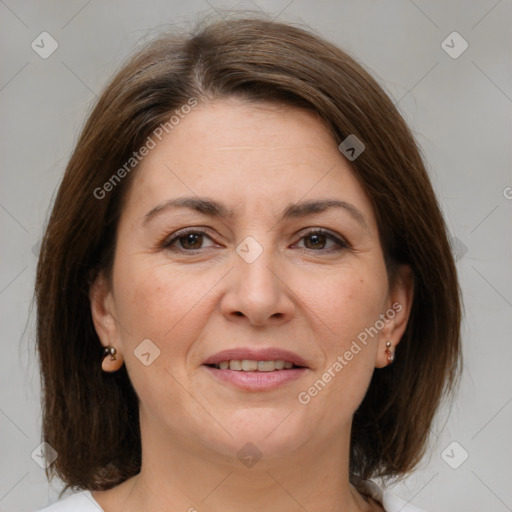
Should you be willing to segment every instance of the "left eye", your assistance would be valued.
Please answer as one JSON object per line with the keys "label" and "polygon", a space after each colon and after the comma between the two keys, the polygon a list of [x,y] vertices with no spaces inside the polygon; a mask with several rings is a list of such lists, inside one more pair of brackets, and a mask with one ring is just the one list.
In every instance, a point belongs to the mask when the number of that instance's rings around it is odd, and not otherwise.
{"label": "left eye", "polygon": [[340,250],[348,247],[348,244],[340,239],[329,232],[322,230],[317,230],[304,234],[301,238],[301,240],[308,240],[312,241],[312,247],[306,247],[306,249],[315,251],[319,249],[325,249],[326,242],[330,240],[330,241],[334,243],[335,248],[328,249],[324,252],[329,252],[333,250]]}

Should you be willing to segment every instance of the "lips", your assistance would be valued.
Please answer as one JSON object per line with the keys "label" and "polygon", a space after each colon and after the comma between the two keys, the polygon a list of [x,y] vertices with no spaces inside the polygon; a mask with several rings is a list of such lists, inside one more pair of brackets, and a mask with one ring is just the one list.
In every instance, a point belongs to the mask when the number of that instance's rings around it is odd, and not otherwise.
{"label": "lips", "polygon": [[217,365],[222,362],[234,360],[271,361],[280,360],[290,362],[295,366],[308,368],[309,367],[306,361],[300,356],[290,351],[276,348],[257,349],[239,348],[232,349],[229,349],[216,353],[204,361],[202,365]]}

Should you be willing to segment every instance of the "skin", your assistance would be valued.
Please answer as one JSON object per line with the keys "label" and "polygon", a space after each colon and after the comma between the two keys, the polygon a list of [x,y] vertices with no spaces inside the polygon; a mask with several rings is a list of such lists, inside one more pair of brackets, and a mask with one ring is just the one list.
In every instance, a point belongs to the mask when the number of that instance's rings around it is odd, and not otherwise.
{"label": "skin", "polygon": [[[115,488],[92,494],[106,512],[145,510],[160,511],[316,511],[362,511],[383,510],[375,500],[363,498],[349,482],[348,463],[351,420],[366,392],[373,372],[387,365],[386,340],[396,347],[407,325],[413,293],[410,269],[403,267],[396,285],[390,288],[375,218],[369,199],[331,135],[314,114],[289,107],[227,99],[197,106],[144,159],[129,190],[119,224],[117,244],[111,283],[100,274],[90,293],[94,323],[102,343],[117,348],[117,360],[104,359],[103,370],[115,371],[124,363],[139,398],[143,458],[141,472]],[[277,347],[295,351],[307,361],[309,368],[303,377],[272,390],[258,392],[241,390],[210,376],[201,363],[220,350],[235,347]],[[339,373],[306,405],[299,402],[298,393],[308,390],[366,328],[371,326],[397,301],[403,306]],[[170,199],[185,196],[200,196],[222,202],[234,210],[233,218],[217,219],[185,208],[165,209],[144,224],[145,214]],[[302,218],[280,220],[283,209],[292,202],[329,198],[344,200],[359,210],[367,225],[360,224],[344,209],[334,208]],[[250,264],[236,253],[237,246],[250,235],[264,251]],[[174,241],[174,251],[161,245],[170,235],[188,227],[209,228],[207,235]],[[161,354],[147,367],[133,353],[144,339],[151,339]],[[250,469],[240,462],[236,453],[251,441],[263,455]],[[339,248],[329,237],[306,236],[306,228],[325,228],[350,246]]]}

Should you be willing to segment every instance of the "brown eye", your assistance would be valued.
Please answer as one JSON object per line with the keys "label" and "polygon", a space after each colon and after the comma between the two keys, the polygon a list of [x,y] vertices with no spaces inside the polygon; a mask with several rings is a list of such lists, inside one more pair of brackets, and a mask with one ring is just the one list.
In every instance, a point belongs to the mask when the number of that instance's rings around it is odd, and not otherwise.
{"label": "brown eye", "polygon": [[201,248],[202,243],[203,239],[203,235],[198,233],[191,233],[176,239],[179,241],[181,248],[186,249],[192,249],[192,250]]}
{"label": "brown eye", "polygon": [[204,231],[198,230],[194,230],[182,231],[173,235],[162,243],[162,247],[174,251],[190,252],[202,249],[206,238],[212,240]]}
{"label": "brown eye", "polygon": [[308,247],[308,245],[306,242],[305,244],[308,249],[323,249],[325,246],[327,237],[325,235],[321,234],[313,234],[305,237],[304,236],[304,240],[308,240],[312,241],[311,246],[312,247]]}
{"label": "brown eye", "polygon": [[[324,230],[320,230],[316,229],[309,232],[302,236],[301,240],[304,240],[305,248],[312,251],[321,252],[327,252],[338,251],[349,248],[349,244],[346,242],[340,239],[331,233]],[[326,249],[327,242],[331,242],[335,245],[327,248]]]}

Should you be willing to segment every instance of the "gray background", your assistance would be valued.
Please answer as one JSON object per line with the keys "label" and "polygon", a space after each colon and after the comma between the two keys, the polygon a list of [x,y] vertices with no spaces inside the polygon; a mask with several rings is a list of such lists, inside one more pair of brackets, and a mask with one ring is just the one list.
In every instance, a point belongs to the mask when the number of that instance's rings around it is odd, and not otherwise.
{"label": "gray background", "polygon": [[[30,456],[40,443],[39,377],[34,352],[34,315],[29,316],[36,263],[36,251],[49,206],[88,109],[112,73],[138,44],[171,23],[196,19],[198,13],[219,8],[263,9],[283,20],[301,21],[354,55],[370,69],[393,98],[414,131],[423,151],[453,238],[466,308],[463,330],[465,373],[455,405],[443,407],[433,432],[431,450],[415,474],[394,488],[396,493],[428,511],[512,511],[511,461],[512,387],[510,378],[512,313],[511,231],[512,194],[511,141],[512,67],[511,2],[502,0],[456,1],[397,0],[385,2],[353,0],[348,1],[262,0],[247,3],[163,0],[121,2],[112,0],[34,1],[0,0],[0,36],[3,52],[0,77],[1,147],[0,227],[1,231],[0,310],[2,328],[0,369],[0,511],[32,511],[55,499],[59,484],[48,485],[43,470]],[[45,30],[58,42],[58,49],[45,60],[31,48],[31,44]],[[440,44],[455,30],[470,44],[458,58],[452,58]],[[452,53],[462,48],[460,40],[448,38]]]}

